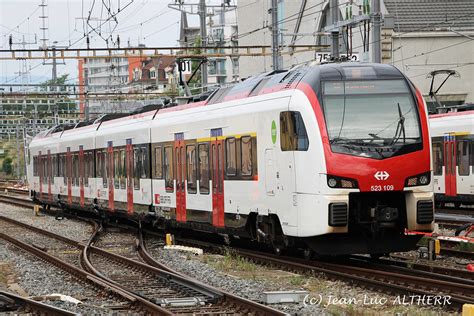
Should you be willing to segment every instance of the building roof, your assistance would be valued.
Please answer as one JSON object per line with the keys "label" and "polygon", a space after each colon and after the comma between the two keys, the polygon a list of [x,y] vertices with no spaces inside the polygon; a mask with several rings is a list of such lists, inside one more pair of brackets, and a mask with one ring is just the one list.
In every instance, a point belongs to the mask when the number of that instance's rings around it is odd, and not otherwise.
{"label": "building roof", "polygon": [[397,32],[414,32],[445,31],[450,27],[456,30],[474,30],[474,0],[383,0],[389,15],[394,17],[394,30]]}

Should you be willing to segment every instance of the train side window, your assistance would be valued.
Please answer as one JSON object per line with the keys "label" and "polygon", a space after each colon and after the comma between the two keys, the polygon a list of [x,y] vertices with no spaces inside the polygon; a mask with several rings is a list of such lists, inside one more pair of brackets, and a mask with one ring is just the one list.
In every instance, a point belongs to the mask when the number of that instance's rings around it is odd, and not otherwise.
{"label": "train side window", "polygon": [[250,136],[243,136],[245,137],[241,137],[241,170],[242,176],[251,176],[252,174],[252,140]]}
{"label": "train side window", "polygon": [[134,150],[134,156],[133,160],[134,164],[134,170],[133,174],[134,182],[134,189],[137,190],[140,188],[140,176],[141,164],[142,164],[140,152],[138,147],[135,147]]}
{"label": "train side window", "polygon": [[433,155],[433,169],[434,175],[442,175],[442,168],[444,164],[443,159],[443,148],[442,143],[434,143],[432,144],[433,148],[432,147]]}
{"label": "train side window", "polygon": [[88,187],[88,179],[89,161],[89,157],[88,152],[84,152],[83,157],[83,163],[82,170],[83,180],[84,186]]}
{"label": "train side window", "polygon": [[33,176],[37,176],[37,161],[36,156],[33,156]]}
{"label": "train side window", "polygon": [[121,189],[125,189],[126,187],[126,176],[127,172],[126,163],[126,153],[125,149],[121,149],[120,152],[120,161],[121,165],[120,172],[120,187]]}
{"label": "train side window", "polygon": [[199,144],[198,147],[198,157],[199,169],[198,167],[199,173],[199,188],[200,194],[209,194],[209,181],[210,176],[209,175],[209,145],[207,144]]}
{"label": "train side window", "polygon": [[120,170],[121,166],[120,161],[120,151],[116,149],[115,151],[114,149],[114,185],[115,189],[119,189],[119,185],[120,185],[119,181],[120,177]]}
{"label": "train side window", "polygon": [[148,178],[149,173],[148,169],[149,169],[148,148],[148,147],[149,146],[145,145],[141,147],[141,155],[142,165],[141,174],[141,178],[144,179]]}
{"label": "train side window", "polygon": [[102,160],[102,152],[101,150],[97,150],[96,153],[96,164],[97,176],[98,178],[102,178],[103,173],[102,172],[103,168],[102,165],[103,161]]}
{"label": "train side window", "polygon": [[470,174],[469,157],[469,142],[467,141],[459,141],[457,145],[458,145],[457,152],[457,158],[458,174],[462,176],[467,176]]}
{"label": "train side window", "polygon": [[154,148],[154,160],[153,177],[156,179],[162,179],[163,177],[163,167],[162,147],[160,146]]}
{"label": "train side window", "polygon": [[196,193],[197,191],[197,178],[196,157],[196,149],[195,145],[189,145],[186,147],[187,179],[187,192],[190,193]]}
{"label": "train side window", "polygon": [[292,111],[280,112],[280,142],[282,151],[307,151],[309,146],[309,141],[305,126],[302,118],[300,112]]}
{"label": "train side window", "polygon": [[103,153],[102,154],[102,173],[103,187],[106,188],[108,187],[108,183],[109,167],[110,161],[109,154],[107,149],[104,149]]}
{"label": "train side window", "polygon": [[75,186],[76,186],[76,175],[77,173],[76,168],[78,165],[76,159],[77,159],[77,155],[76,154],[72,154],[72,185]]}
{"label": "train side window", "polygon": [[79,168],[80,167],[79,162],[79,155],[77,152],[75,155],[75,163],[76,161],[75,168],[75,174],[76,174],[75,178],[76,184],[74,185],[79,186],[79,182],[80,177]]}
{"label": "train side window", "polygon": [[173,148],[168,146],[166,146],[164,152],[164,161],[165,183],[166,191],[169,192],[173,192],[174,190],[174,186],[173,181],[174,177],[173,170]]}
{"label": "train side window", "polygon": [[231,176],[235,176],[236,174],[236,164],[237,166],[236,159],[236,140],[233,136],[232,138],[227,138],[226,141],[226,175]]}
{"label": "train side window", "polygon": [[[474,166],[474,140],[471,140],[470,143],[470,165],[473,166]],[[474,170],[473,168],[473,172],[474,174]]]}

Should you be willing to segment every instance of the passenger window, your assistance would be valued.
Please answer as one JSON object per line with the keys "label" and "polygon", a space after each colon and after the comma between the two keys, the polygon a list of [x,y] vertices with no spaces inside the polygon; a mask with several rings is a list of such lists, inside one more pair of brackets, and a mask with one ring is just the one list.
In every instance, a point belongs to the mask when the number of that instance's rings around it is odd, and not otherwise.
{"label": "passenger window", "polygon": [[444,164],[443,159],[443,147],[441,143],[433,143],[433,169],[434,175],[442,175],[442,168]]}
{"label": "passenger window", "polygon": [[125,189],[126,187],[126,174],[127,170],[126,165],[126,153],[125,149],[121,149],[120,152],[120,161],[121,165],[120,172],[120,187],[121,189]]}
{"label": "passenger window", "polygon": [[134,189],[137,190],[140,188],[140,171],[142,167],[140,166],[142,165],[140,151],[139,153],[139,148],[134,148],[134,159],[133,157],[134,163]]}
{"label": "passenger window", "polygon": [[[472,139],[470,142],[470,152],[469,150],[470,156],[470,165],[473,166],[474,166],[474,142]],[[474,170],[473,171],[474,173]]]}
{"label": "passenger window", "polygon": [[103,174],[103,169],[102,162],[103,164],[102,157],[102,152],[99,150],[97,150],[96,155],[96,161],[97,165],[96,168],[97,172],[97,176],[98,178],[102,178]]}
{"label": "passenger window", "polygon": [[241,138],[241,168],[242,176],[251,176],[252,174],[252,140],[250,136],[245,136]]}
{"label": "passenger window", "polygon": [[141,174],[141,178],[144,179],[148,178],[148,164],[149,166],[148,157],[148,151],[146,146],[142,146],[144,147],[141,147],[141,157],[142,165]]}
{"label": "passenger window", "polygon": [[187,189],[188,193],[196,193],[197,191],[197,175],[196,158],[196,154],[195,145],[190,145],[186,147],[187,178]]}
{"label": "passenger window", "polygon": [[299,112],[292,111],[280,112],[280,142],[282,151],[307,151],[309,146],[309,142],[307,134],[303,120]]}
{"label": "passenger window", "polygon": [[84,186],[88,186],[88,180],[89,162],[89,156],[87,152],[84,152],[83,157],[83,164],[82,169],[83,167],[82,173],[84,180],[83,179]]}
{"label": "passenger window", "polygon": [[163,177],[162,155],[162,148],[161,146],[159,147],[154,148],[154,171],[153,169],[154,174],[154,178],[158,179],[162,179]]}
{"label": "passenger window", "polygon": [[164,154],[164,165],[165,179],[165,183],[166,191],[169,192],[173,192],[174,190],[174,186],[173,181],[174,177],[173,170],[173,148],[171,147],[165,147]]}
{"label": "passenger window", "polygon": [[463,176],[467,176],[470,174],[469,157],[469,145],[468,141],[459,141],[458,143],[457,158],[458,171],[459,175]]}
{"label": "passenger window", "polygon": [[102,166],[102,171],[103,187],[106,188],[108,187],[108,179],[110,171],[109,172],[110,164],[108,149],[104,149],[103,153],[102,154],[102,161],[103,159]]}
{"label": "passenger window", "polygon": [[198,167],[199,173],[199,188],[200,194],[209,194],[209,145],[207,144],[199,144],[198,147],[198,157],[199,169]]}
{"label": "passenger window", "polygon": [[227,138],[226,141],[226,175],[231,176],[235,176],[236,174],[236,139],[234,138]]}
{"label": "passenger window", "polygon": [[119,189],[120,184],[119,183],[121,163],[120,165],[120,152],[117,150],[115,150],[114,153],[114,187],[117,189]]}

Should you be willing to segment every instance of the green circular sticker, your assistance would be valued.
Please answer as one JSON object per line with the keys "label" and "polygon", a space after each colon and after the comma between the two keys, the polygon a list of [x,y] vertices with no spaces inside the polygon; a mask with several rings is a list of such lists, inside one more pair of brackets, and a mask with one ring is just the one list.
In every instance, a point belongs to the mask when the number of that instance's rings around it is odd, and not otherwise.
{"label": "green circular sticker", "polygon": [[275,121],[273,119],[272,124],[271,131],[272,141],[274,145],[276,143],[277,135],[277,130]]}

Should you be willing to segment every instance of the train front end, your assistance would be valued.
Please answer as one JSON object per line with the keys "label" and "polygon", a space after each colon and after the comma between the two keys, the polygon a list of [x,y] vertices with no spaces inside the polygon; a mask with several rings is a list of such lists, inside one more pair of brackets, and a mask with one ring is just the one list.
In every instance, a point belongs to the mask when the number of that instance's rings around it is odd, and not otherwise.
{"label": "train front end", "polygon": [[426,107],[421,94],[406,77],[394,67],[386,65],[344,63],[323,65],[304,79],[315,93],[314,97],[310,98],[321,137],[325,166],[320,179],[320,207],[328,216],[325,224],[326,234],[306,239],[307,243],[318,253],[334,254],[336,248],[338,254],[351,253],[365,253],[380,254],[414,249],[420,237],[409,231],[431,232],[433,228],[434,214],[430,139]]}

